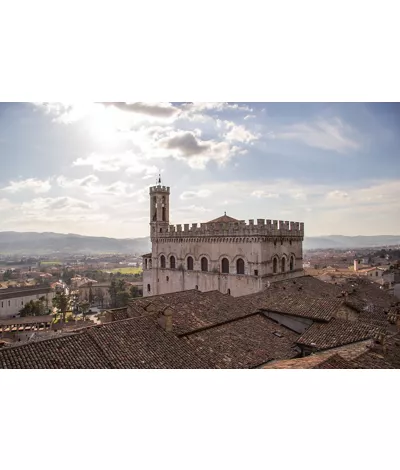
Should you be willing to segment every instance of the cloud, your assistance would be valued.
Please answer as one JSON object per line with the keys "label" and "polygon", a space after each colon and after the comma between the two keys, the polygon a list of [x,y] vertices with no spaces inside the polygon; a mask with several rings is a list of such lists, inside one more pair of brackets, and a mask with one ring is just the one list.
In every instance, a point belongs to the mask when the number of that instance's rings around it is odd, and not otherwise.
{"label": "cloud", "polygon": [[259,198],[279,198],[279,194],[277,193],[270,193],[263,190],[256,190],[252,192],[251,195],[256,197]]}
{"label": "cloud", "polygon": [[149,103],[137,102],[133,103],[115,102],[110,102],[108,103],[102,103],[106,106],[113,106],[123,111],[132,112],[151,116],[160,117],[171,117],[180,113],[180,109],[168,103]]}
{"label": "cloud", "polygon": [[193,204],[193,205],[177,207],[176,209],[172,209],[171,212],[176,216],[179,214],[184,214],[186,217],[186,214],[199,213],[204,213],[211,212],[211,209],[203,206],[198,206]]}
{"label": "cloud", "polygon": [[200,138],[200,131],[193,132],[185,131],[178,131],[176,132],[171,132],[169,136],[161,139],[157,141],[158,151],[155,149],[156,155],[167,157],[169,156],[179,160],[185,161],[190,167],[198,169],[204,169],[209,161],[214,160],[218,165],[222,166],[241,150],[238,146],[234,146],[227,142],[219,142],[215,140],[209,140],[205,141]]}
{"label": "cloud", "polygon": [[182,110],[192,113],[199,113],[207,111],[216,111],[233,110],[250,112],[254,111],[247,105],[238,103],[216,102],[190,102],[184,104],[181,106]]}
{"label": "cloud", "polygon": [[1,200],[0,198],[0,212],[2,211],[6,211],[12,209],[14,206],[14,204],[10,201],[7,199],[2,198]]}
{"label": "cloud", "polygon": [[10,181],[9,185],[1,190],[12,193],[16,193],[22,191],[28,190],[38,194],[47,192],[51,189],[51,185],[48,179],[44,181],[33,178],[29,178],[29,179],[17,181]]}
{"label": "cloud", "polygon": [[320,119],[311,123],[302,123],[284,127],[270,134],[270,138],[301,141],[309,146],[327,150],[331,150],[343,153],[347,151],[358,150],[361,146],[360,142],[355,137],[355,133],[353,129],[338,118],[328,120]]}
{"label": "cloud", "polygon": [[97,183],[99,182],[99,178],[97,176],[93,175],[89,175],[85,177],[80,179],[69,180],[63,176],[58,177],[56,180],[58,185],[63,188],[86,188],[92,186]]}
{"label": "cloud", "polygon": [[204,189],[205,190],[191,191],[185,191],[180,195],[180,199],[183,200],[198,198],[206,198],[210,196],[212,194],[210,190]]}
{"label": "cloud", "polygon": [[335,190],[328,193],[327,196],[328,199],[341,200],[349,198],[349,194],[347,192],[338,190]]}
{"label": "cloud", "polygon": [[192,132],[184,132],[182,133],[178,133],[174,136],[163,140],[160,142],[165,148],[179,151],[185,156],[191,156],[200,154],[205,152],[210,149],[211,143],[209,142],[202,142],[196,138]]}
{"label": "cloud", "polygon": [[249,143],[259,138],[261,134],[255,134],[247,129],[242,125],[237,125],[232,122],[226,122],[226,126],[229,130],[224,137],[229,141],[235,141],[245,143]]}
{"label": "cloud", "polygon": [[36,198],[31,201],[26,202],[22,203],[21,207],[22,211],[31,212],[36,212],[39,216],[42,212],[51,211],[61,211],[65,212],[78,211],[88,211],[93,209],[96,207],[89,203],[84,201],[69,197],[61,196],[62,197],[50,198]]}
{"label": "cloud", "polygon": [[292,193],[292,195],[293,199],[300,200],[305,200],[307,199],[307,195],[303,192],[294,192],[296,193]]}
{"label": "cloud", "polygon": [[124,152],[126,153],[108,155],[104,155],[93,153],[86,157],[81,157],[73,162],[73,166],[90,166],[95,170],[101,172],[116,172],[124,168],[126,169],[126,173],[132,175],[143,175],[143,179],[154,176],[158,173],[158,168],[153,165],[148,165],[144,163],[131,151]]}

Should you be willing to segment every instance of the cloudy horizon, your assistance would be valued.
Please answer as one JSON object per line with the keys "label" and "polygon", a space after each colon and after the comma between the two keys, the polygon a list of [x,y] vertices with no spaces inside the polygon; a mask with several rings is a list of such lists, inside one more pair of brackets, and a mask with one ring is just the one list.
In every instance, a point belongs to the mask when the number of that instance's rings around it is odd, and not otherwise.
{"label": "cloudy horizon", "polygon": [[304,222],[306,236],[343,235],[400,235],[400,187],[399,142],[400,108],[398,104],[382,103],[202,103],[0,103],[0,153],[2,165],[0,176],[0,203],[1,231],[28,231],[69,233],[120,238],[135,238],[149,235],[149,218],[148,187],[154,185],[160,170],[163,184],[171,187],[170,224],[205,222],[225,213],[239,219],[274,219]]}

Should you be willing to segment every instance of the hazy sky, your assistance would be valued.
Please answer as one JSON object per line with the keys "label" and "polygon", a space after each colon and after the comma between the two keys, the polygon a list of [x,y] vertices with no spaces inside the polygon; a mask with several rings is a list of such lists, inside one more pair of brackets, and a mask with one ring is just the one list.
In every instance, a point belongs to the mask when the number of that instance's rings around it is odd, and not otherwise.
{"label": "hazy sky", "polygon": [[205,222],[226,213],[240,219],[260,218],[303,221],[308,236],[335,234],[351,235],[400,234],[400,104],[279,103],[44,103],[0,103],[0,230],[45,231],[124,238],[146,236],[149,231],[148,187],[154,184],[159,170],[164,184],[171,187],[171,224]]}

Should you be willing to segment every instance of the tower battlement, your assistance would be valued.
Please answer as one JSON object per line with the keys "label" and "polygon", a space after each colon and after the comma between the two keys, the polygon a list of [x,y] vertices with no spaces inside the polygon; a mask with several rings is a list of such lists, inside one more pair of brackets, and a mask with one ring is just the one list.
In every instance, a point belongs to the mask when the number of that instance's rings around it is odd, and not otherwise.
{"label": "tower battlement", "polygon": [[159,184],[160,185],[152,186],[149,190],[150,194],[164,192],[169,194],[170,192],[170,187],[161,185]]}
{"label": "tower battlement", "polygon": [[247,222],[244,220],[238,222],[220,223],[202,223],[184,224],[182,229],[182,224],[174,225],[170,225],[160,233],[154,234],[159,238],[191,237],[208,236],[233,236],[237,237],[244,236],[252,236],[259,235],[263,236],[288,237],[304,237],[304,223],[297,222],[259,219],[254,224],[254,219],[251,219]]}

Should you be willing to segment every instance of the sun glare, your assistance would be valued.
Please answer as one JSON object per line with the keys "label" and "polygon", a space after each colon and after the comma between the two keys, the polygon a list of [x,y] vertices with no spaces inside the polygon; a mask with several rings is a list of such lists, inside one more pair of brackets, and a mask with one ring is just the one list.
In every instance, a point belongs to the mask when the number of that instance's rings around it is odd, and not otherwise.
{"label": "sun glare", "polygon": [[97,142],[109,145],[117,144],[120,140],[119,131],[118,120],[113,110],[100,105],[93,105],[93,106],[88,115],[88,125],[92,138]]}

